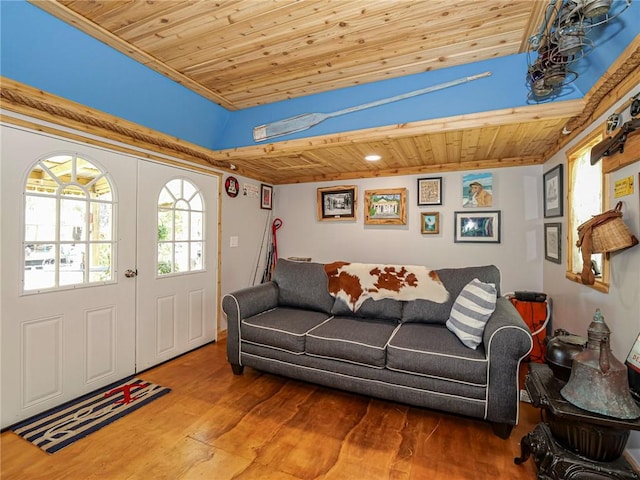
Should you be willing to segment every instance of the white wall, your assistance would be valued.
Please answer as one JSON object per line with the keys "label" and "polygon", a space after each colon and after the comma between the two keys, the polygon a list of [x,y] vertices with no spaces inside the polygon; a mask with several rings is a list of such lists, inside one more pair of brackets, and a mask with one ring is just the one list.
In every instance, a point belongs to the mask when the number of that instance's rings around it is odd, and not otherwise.
{"label": "white wall", "polygon": [[[564,328],[573,333],[585,336],[596,308],[600,308],[612,333],[611,340],[612,351],[620,361],[624,361],[635,339],[640,331],[640,246],[611,254],[611,266],[610,289],[608,294],[601,293],[589,287],[569,280],[565,278],[567,243],[566,235],[563,235],[563,261],[561,265],[544,262],[544,288],[553,297],[553,328]],[[623,219],[635,235],[640,238],[640,163],[635,163],[611,174],[610,179],[611,195],[610,204],[612,208],[620,199],[623,203]],[[622,104],[630,95],[621,100],[590,127],[545,164],[545,172],[562,162],[566,173],[566,150],[572,147],[595,129],[601,127],[610,113],[619,112]],[[613,186],[615,181],[633,175],[635,183],[635,190],[633,194],[617,199],[613,199]],[[627,447],[640,464],[640,432],[632,432]],[[563,232],[566,232],[567,225],[566,206],[565,217],[550,220],[563,222]],[[567,186],[567,177],[565,173],[565,193]],[[631,93],[637,93],[637,88]]]}
{"label": "white wall", "polygon": [[[414,264],[437,268],[495,264],[502,270],[502,292],[518,290],[542,290],[542,264],[544,256],[541,218],[542,166],[493,169],[493,206],[482,210],[501,210],[501,244],[454,243],[454,212],[475,210],[462,208],[462,177],[465,172],[452,172],[434,175],[430,174],[363,179],[354,181],[330,182],[276,186],[274,201],[276,215],[283,220],[283,226],[278,233],[278,245],[281,257],[296,256],[311,257],[313,261],[324,263],[336,260],[371,263]],[[363,225],[364,191],[383,188],[408,188],[407,225]],[[317,189],[337,185],[358,185],[357,221],[317,221]],[[418,177],[443,176],[443,206],[418,207],[416,194]],[[423,235],[420,231],[420,212],[440,211],[440,235]]]}
{"label": "white wall", "polygon": [[[237,197],[231,198],[224,190],[224,182],[230,175],[224,173],[222,192],[222,231],[220,240],[221,244],[221,296],[234,291],[260,282],[263,274],[266,255],[270,240],[271,222],[273,210],[260,209],[260,198],[243,194],[243,186],[249,185],[257,189],[259,195],[261,182],[234,174],[240,185],[240,191]],[[226,316],[220,310],[219,319],[219,330],[226,330]],[[232,237],[237,237],[237,247],[230,247]],[[265,227],[267,231],[265,236]]]}

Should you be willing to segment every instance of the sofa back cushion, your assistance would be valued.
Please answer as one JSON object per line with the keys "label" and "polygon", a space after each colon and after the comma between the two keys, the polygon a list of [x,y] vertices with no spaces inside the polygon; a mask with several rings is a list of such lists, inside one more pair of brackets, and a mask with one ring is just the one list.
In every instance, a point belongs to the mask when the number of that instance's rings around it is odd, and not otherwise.
{"label": "sofa back cushion", "polygon": [[353,312],[347,303],[340,298],[336,298],[331,313],[338,316],[349,316],[376,319],[401,321],[403,306],[405,302],[392,299],[385,299],[375,300],[369,298],[363,302],[359,309]]}
{"label": "sofa back cushion", "polygon": [[449,299],[445,304],[440,304],[425,300],[417,300],[406,302],[403,311],[402,322],[416,322],[445,324],[449,318],[451,310],[455,301],[460,293],[469,282],[476,278],[482,282],[494,284],[496,288],[497,296],[501,296],[500,289],[500,271],[496,266],[492,265],[469,267],[440,269],[436,272],[449,293]]}
{"label": "sofa back cushion", "polygon": [[272,279],[279,287],[278,304],[282,306],[314,310],[330,314],[335,300],[328,292],[328,280],[322,264],[310,262],[296,262],[283,259],[279,259],[273,272]]}

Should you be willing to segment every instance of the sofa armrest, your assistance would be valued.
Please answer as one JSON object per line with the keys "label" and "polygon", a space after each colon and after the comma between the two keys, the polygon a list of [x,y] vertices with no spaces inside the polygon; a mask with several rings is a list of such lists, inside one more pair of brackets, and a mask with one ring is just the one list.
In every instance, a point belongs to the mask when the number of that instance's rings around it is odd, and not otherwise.
{"label": "sofa armrest", "polygon": [[245,288],[225,295],[222,300],[222,308],[227,317],[227,359],[233,365],[241,365],[240,352],[240,322],[244,319],[274,308],[278,306],[278,285],[274,282],[269,282]]}
{"label": "sofa armrest", "polygon": [[488,379],[489,385],[486,418],[490,421],[515,425],[518,419],[519,393],[519,367],[521,362],[532,349],[533,343],[530,330],[510,301],[503,297],[499,297],[496,304],[496,308],[485,328],[483,339],[486,354],[489,361],[488,366]]}

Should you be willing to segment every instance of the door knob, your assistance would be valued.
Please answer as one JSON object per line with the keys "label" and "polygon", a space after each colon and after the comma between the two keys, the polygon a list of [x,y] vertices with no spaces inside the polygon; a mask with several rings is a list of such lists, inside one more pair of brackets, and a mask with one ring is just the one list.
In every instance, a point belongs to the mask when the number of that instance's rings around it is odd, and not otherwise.
{"label": "door knob", "polygon": [[127,269],[124,273],[125,277],[130,278],[136,277],[138,272],[137,273],[137,269],[135,270]]}

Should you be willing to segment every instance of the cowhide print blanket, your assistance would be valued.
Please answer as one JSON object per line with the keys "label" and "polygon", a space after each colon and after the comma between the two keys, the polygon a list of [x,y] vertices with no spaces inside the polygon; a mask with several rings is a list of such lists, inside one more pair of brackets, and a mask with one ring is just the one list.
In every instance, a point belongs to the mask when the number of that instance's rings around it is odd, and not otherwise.
{"label": "cowhide print blanket", "polygon": [[328,288],[331,295],[344,301],[355,313],[367,298],[377,300],[387,298],[409,301],[419,299],[429,300],[438,303],[444,303],[449,299],[449,294],[440,280],[436,272],[422,266],[384,265],[368,264],[339,261],[323,265],[328,278]]}

